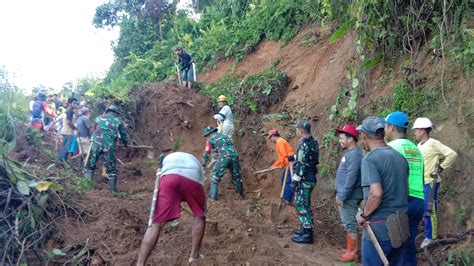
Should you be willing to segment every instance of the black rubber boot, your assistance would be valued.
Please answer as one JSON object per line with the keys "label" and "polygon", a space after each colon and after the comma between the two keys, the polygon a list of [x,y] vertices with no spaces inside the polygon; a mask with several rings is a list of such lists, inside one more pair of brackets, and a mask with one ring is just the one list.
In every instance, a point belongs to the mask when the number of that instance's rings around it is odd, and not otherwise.
{"label": "black rubber boot", "polygon": [[296,229],[292,231],[292,234],[295,234],[300,236],[304,234],[305,234],[305,229],[303,228],[299,228],[301,229]]}
{"label": "black rubber boot", "polygon": [[291,242],[292,241],[299,244],[313,244],[313,230],[311,229],[302,229],[304,230],[304,234],[301,235],[296,237],[291,238]]}
{"label": "black rubber boot", "polygon": [[210,186],[210,198],[213,200],[217,200],[218,196],[218,184],[211,183]]}

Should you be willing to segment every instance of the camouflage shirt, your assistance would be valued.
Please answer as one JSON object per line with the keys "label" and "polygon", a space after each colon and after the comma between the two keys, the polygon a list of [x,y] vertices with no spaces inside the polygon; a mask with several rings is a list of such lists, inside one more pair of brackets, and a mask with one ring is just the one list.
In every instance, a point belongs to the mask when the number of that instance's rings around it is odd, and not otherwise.
{"label": "camouflage shirt", "polygon": [[203,163],[205,164],[208,162],[210,153],[213,150],[217,152],[219,156],[230,157],[237,157],[238,153],[234,145],[229,137],[221,133],[216,132],[216,133],[211,134],[206,143],[205,151],[203,155]]}
{"label": "camouflage shirt", "polygon": [[115,148],[116,143],[117,141],[117,137],[119,137],[124,145],[127,145],[128,138],[125,130],[123,120],[115,115],[115,114],[111,112],[103,115],[96,118],[96,128],[91,138],[94,143],[102,144],[103,148]]}
{"label": "camouflage shirt", "polygon": [[317,141],[311,136],[301,138],[300,143],[297,150],[296,155],[294,167],[294,172],[300,176],[307,181],[316,181],[317,167],[319,163],[319,149]]}

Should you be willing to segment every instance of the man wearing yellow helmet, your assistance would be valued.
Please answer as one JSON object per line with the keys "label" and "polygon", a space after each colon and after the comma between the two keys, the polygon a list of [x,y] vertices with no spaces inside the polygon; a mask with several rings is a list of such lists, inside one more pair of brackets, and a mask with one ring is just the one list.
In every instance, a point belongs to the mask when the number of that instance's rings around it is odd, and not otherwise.
{"label": "man wearing yellow helmet", "polygon": [[220,110],[217,114],[214,115],[214,119],[218,120],[217,121],[218,127],[218,132],[219,132],[227,136],[232,140],[233,134],[234,132],[233,117],[231,109],[227,103],[227,97],[221,94],[218,98],[218,103]]}

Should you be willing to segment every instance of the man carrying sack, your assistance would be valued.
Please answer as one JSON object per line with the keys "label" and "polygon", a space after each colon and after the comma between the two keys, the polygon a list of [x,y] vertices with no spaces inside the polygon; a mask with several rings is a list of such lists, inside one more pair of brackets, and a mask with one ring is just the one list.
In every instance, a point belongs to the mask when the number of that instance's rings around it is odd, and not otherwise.
{"label": "man carrying sack", "polygon": [[286,205],[290,204],[293,199],[294,194],[291,185],[290,162],[294,160],[294,151],[290,144],[286,140],[282,138],[277,130],[272,130],[268,133],[268,137],[276,146],[276,150],[278,158],[271,167],[271,169],[279,168],[282,169],[281,182],[281,186],[285,188],[283,194],[283,200]]}
{"label": "man carrying sack", "polygon": [[382,265],[382,261],[387,261],[391,264],[403,263],[405,248],[404,244],[408,237],[408,219],[406,215],[408,204],[408,164],[404,157],[392,148],[386,145],[384,138],[384,119],[377,117],[367,117],[357,129],[362,132],[361,138],[365,148],[370,152],[362,159],[361,168],[361,185],[363,189],[365,209],[357,214],[357,223],[364,226],[362,245],[362,263],[367,266]]}
{"label": "man carrying sack", "polygon": [[161,230],[166,223],[180,218],[181,210],[181,202],[186,201],[191,210],[194,217],[192,225],[192,247],[188,262],[191,263],[196,260],[205,258],[200,251],[205,230],[206,220],[206,198],[204,190],[204,172],[200,162],[196,157],[190,154],[181,152],[176,152],[168,155],[164,158],[157,172],[154,195],[152,203],[152,210],[150,214],[150,223],[142,241],[138,256],[137,265],[139,266],[146,265],[146,262],[151,252],[156,246]]}

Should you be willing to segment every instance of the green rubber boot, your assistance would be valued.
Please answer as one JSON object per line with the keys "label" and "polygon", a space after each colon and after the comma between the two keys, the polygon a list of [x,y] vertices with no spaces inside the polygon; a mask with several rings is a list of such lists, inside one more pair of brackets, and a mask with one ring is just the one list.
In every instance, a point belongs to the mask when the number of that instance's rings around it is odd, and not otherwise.
{"label": "green rubber boot", "polygon": [[218,184],[211,183],[210,186],[210,198],[213,200],[217,200],[218,196]]}
{"label": "green rubber boot", "polygon": [[113,175],[109,175],[108,180],[109,178],[109,191],[112,192],[112,193],[118,191],[116,190],[117,180],[117,176]]}
{"label": "green rubber boot", "polygon": [[243,183],[242,182],[238,182],[236,185],[237,194],[239,195],[242,200],[244,197],[243,187]]}

